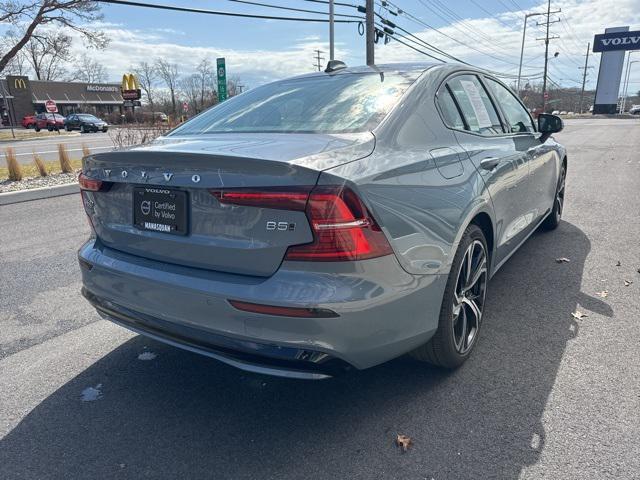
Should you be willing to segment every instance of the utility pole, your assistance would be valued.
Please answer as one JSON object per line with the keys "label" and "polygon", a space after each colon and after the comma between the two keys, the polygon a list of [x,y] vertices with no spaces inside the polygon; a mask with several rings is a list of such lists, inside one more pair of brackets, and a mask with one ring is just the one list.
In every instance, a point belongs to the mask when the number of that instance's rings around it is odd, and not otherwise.
{"label": "utility pole", "polygon": [[366,28],[365,26],[366,42],[366,65],[371,66],[375,65],[374,52],[375,45],[374,40],[375,36],[374,17],[374,0],[366,0],[365,6],[366,10],[365,19]]}
{"label": "utility pole", "polygon": [[[516,87],[516,91],[520,96],[521,71],[522,73],[523,55],[524,51],[527,22],[530,17],[536,16],[545,15],[545,13],[528,13],[530,14],[525,14],[521,50],[519,66],[517,82]],[[552,13],[558,13],[560,10],[557,11]]]}
{"label": "utility pole", "polygon": [[331,61],[334,60],[334,0],[329,0],[329,39],[330,47],[329,58]]}
{"label": "utility pole", "polygon": [[583,69],[583,78],[581,91],[580,95],[579,112],[581,115],[583,112],[583,99],[586,81],[587,73],[589,68],[594,68],[588,66],[588,62],[590,49],[590,43],[588,43],[587,49],[585,57],[585,62],[584,67],[578,67],[579,69]]}
{"label": "utility pole", "polygon": [[325,53],[323,51],[319,50],[314,50],[314,51],[316,55],[316,62],[313,66],[317,68],[317,71],[321,71],[322,70],[322,66],[321,61],[325,60],[324,59],[324,57],[321,57],[321,53]]}
{"label": "utility pole", "polygon": [[558,20],[551,22],[550,18],[551,12],[551,0],[548,0],[547,11],[544,15],[546,15],[546,22],[542,23],[538,23],[538,25],[546,25],[545,44],[545,57],[543,78],[542,99],[542,108],[544,113],[546,105],[546,95],[548,67],[548,60],[549,40],[552,39],[559,38],[557,35],[552,38],[549,37],[549,30],[550,24],[558,22]]}
{"label": "utility pole", "polygon": [[631,65],[634,63],[638,63],[638,61],[631,61],[631,54],[635,52],[630,50],[627,56],[627,61],[624,80],[623,85],[623,92],[621,104],[620,109],[620,114],[624,113],[624,110],[626,106],[626,103],[628,87],[630,72]]}

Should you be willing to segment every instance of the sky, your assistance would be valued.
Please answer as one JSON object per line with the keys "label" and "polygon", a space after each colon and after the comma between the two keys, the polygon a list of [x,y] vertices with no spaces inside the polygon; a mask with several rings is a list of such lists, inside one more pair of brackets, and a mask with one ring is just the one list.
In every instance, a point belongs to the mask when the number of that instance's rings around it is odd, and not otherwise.
{"label": "sky", "polygon": [[[109,46],[102,51],[88,50],[79,37],[74,38],[72,48],[78,55],[85,52],[104,63],[111,79],[116,80],[138,62],[162,57],[178,64],[182,73],[189,74],[202,59],[226,58],[227,76],[238,76],[250,88],[276,79],[314,71],[314,50],[320,49],[328,59],[328,24],[240,18],[156,10],[137,7],[105,4],[103,8],[104,19],[99,26],[111,40]],[[477,66],[513,75],[517,74],[525,13],[546,11],[546,2],[529,0],[392,0],[393,10],[402,9],[403,13],[396,16],[390,14],[376,1],[376,11],[393,21],[407,31],[454,56]],[[562,9],[561,13],[552,15],[551,34],[560,38],[550,41],[550,57],[557,51],[558,56],[549,61],[549,73],[552,81],[567,87],[580,87],[588,41],[597,33],[602,33],[606,27],[629,26],[631,30],[640,30],[640,0],[560,0],[552,2],[552,10]],[[144,2],[256,14],[326,18],[322,15],[293,12],[236,3],[231,0],[139,0]],[[336,57],[350,65],[365,64],[365,38],[358,33],[358,24],[336,24]],[[539,78],[543,70],[544,56],[543,27],[535,24],[545,19],[539,16],[529,18],[524,54],[524,74]],[[376,63],[432,60],[392,40],[389,44],[376,45]],[[262,0],[263,3],[328,12],[328,5],[304,0]],[[590,54],[587,88],[595,88],[600,54]],[[640,62],[633,65],[629,89],[634,92],[640,90]],[[338,6],[335,13],[358,15],[354,7]],[[342,0],[348,4],[361,4],[365,0]],[[640,60],[640,51],[634,55]]]}

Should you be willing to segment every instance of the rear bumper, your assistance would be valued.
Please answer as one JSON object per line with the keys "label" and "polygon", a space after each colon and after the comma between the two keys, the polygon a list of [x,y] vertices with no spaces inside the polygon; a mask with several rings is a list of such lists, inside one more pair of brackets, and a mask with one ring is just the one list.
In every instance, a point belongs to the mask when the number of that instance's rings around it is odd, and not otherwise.
{"label": "rear bumper", "polygon": [[[128,328],[167,343],[210,356],[246,370],[302,378],[321,378],[335,375],[351,367],[360,369],[370,367],[400,355],[428,341],[436,328],[446,276],[436,275],[413,276],[406,273],[393,256],[352,263],[319,264],[287,262],[271,277],[265,278],[208,271],[158,262],[109,249],[92,240],[84,245],[79,252],[83,282],[83,293],[103,317]],[[230,299],[269,305],[326,308],[339,314],[334,318],[301,318],[256,314],[237,310],[228,303]]]}

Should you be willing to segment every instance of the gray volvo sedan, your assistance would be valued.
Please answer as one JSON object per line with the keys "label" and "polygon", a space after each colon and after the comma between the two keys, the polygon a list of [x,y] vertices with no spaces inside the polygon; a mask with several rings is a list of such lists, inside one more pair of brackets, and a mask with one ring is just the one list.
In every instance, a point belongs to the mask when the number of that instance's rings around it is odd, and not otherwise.
{"label": "gray volvo sedan", "polygon": [[567,159],[565,149],[550,137],[564,126],[558,117],[542,114],[534,121],[516,95],[498,79],[480,70],[453,64],[403,64],[352,68],[332,61],[325,71],[279,81],[250,90],[204,112],[149,145],[87,156],[80,177],[81,195],[94,235],[79,251],[84,295],[103,317],[143,335],[255,372],[300,378],[326,378],[352,368],[364,369],[409,352],[417,359],[450,369],[462,365],[478,342],[489,279],[538,227],[551,231],[559,224],[564,200]]}

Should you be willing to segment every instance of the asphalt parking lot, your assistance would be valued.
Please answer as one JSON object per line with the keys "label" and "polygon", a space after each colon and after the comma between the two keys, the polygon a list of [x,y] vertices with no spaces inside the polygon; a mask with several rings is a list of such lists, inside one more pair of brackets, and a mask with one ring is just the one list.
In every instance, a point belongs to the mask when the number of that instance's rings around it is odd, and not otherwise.
{"label": "asphalt parking lot", "polygon": [[[89,230],[77,195],[0,207],[0,479],[94,478],[345,479],[638,479],[640,472],[640,120],[568,120],[566,130],[556,137],[568,147],[569,163],[564,221],[556,232],[535,234],[491,281],[481,339],[470,361],[454,373],[440,371],[403,357],[372,369],[321,382],[294,381],[245,373],[207,358],[156,343],[101,320],[79,295],[80,284],[75,252]],[[398,433],[410,436],[415,444],[404,455],[393,443]],[[578,309],[589,316],[579,320],[570,314]],[[555,263],[562,256],[569,263]],[[606,298],[595,294],[607,290]]]}

